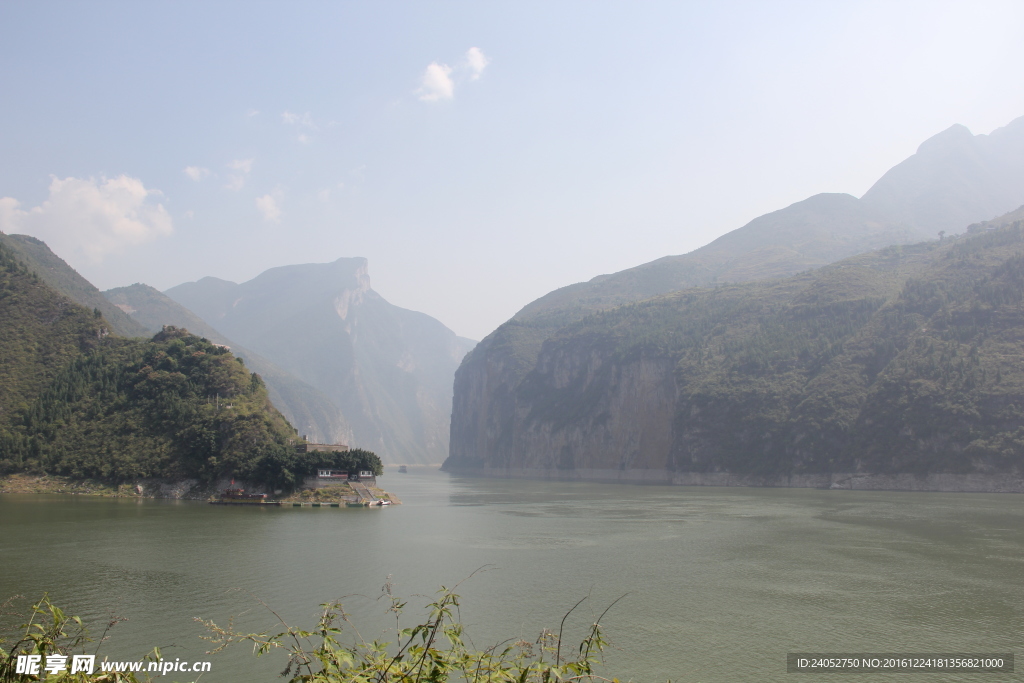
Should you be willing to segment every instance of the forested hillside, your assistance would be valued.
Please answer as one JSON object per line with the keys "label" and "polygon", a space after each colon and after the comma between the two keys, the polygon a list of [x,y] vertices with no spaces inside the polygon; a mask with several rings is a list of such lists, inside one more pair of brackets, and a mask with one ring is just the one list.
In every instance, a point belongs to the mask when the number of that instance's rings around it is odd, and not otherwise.
{"label": "forested hillside", "polygon": [[145,337],[151,334],[144,326],[133,320],[104,297],[102,293],[91,283],[83,277],[62,259],[52,252],[46,244],[39,239],[26,235],[8,235],[0,232],[0,244],[4,245],[18,260],[24,263],[44,282],[57,292],[88,309],[98,309],[107,321],[111,333],[127,337]]}
{"label": "forested hillside", "polygon": [[0,474],[27,471],[119,482],[141,477],[190,478],[211,481],[222,476],[236,476],[285,488],[315,466],[314,459],[294,453],[295,431],[270,403],[263,381],[227,350],[180,329],[168,328],[149,341],[112,336],[101,312],[83,308],[52,289],[8,248],[0,244]]}
{"label": "forested hillside", "polygon": [[883,249],[787,279],[681,291],[590,315],[548,339],[524,379],[505,393],[486,389],[485,379],[456,397],[452,455],[447,468],[661,470],[669,472],[728,472],[770,476],[816,472],[935,473],[1020,473],[1024,465],[1024,367],[1024,224],[1018,221],[1004,227],[978,226],[962,239]]}
{"label": "forested hillside", "polygon": [[318,443],[353,444],[352,430],[342,412],[324,392],[301,380],[260,355],[225,336],[182,305],[150,286],[138,283],[133,285],[105,291],[104,296],[138,322],[145,326],[151,335],[167,325],[184,328],[213,342],[228,346],[235,355],[244,358],[247,365],[265,380],[272,403],[310,440]]}

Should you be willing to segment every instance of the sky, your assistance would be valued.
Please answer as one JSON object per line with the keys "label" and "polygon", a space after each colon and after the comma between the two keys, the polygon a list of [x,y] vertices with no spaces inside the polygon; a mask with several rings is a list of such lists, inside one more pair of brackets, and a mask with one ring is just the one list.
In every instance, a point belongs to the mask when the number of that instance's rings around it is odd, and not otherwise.
{"label": "sky", "polygon": [[7,0],[0,4],[0,160],[0,232],[34,234],[102,290],[143,281],[161,290],[209,275],[241,283],[274,266],[366,256],[373,288],[393,304],[432,315],[462,336],[480,340],[524,305],[556,288],[699,247],[752,219],[820,192],[864,193],[886,170],[911,155],[922,141],[958,122],[983,135],[1024,114],[1024,2],[953,2],[572,2],[62,2]]}

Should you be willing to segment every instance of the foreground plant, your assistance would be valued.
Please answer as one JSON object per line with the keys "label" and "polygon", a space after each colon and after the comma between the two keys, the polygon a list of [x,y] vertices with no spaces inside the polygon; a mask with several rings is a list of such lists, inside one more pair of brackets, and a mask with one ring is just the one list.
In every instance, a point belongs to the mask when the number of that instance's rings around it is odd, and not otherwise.
{"label": "foreground plant", "polygon": [[[4,638],[0,637],[0,683],[18,683],[43,680],[59,683],[140,683],[151,680],[148,675],[141,679],[131,672],[116,671],[95,673],[96,651],[88,655],[85,650],[86,643],[93,642],[79,617],[67,615],[44,595],[41,600],[31,606],[27,621],[22,624],[13,643],[8,648]],[[0,616],[11,615],[10,609],[16,598],[12,598],[0,605]],[[106,640],[106,632],[121,620],[114,617],[108,624],[99,642]],[[160,658],[159,650],[155,649],[145,659],[155,661]],[[31,672],[19,670],[19,658],[23,669],[31,668]]]}
{"label": "foreground plant", "polygon": [[[563,651],[562,630],[569,615],[587,598],[579,601],[563,618],[558,633],[544,629],[535,641],[510,640],[481,651],[471,645],[458,618],[460,598],[456,591],[442,586],[436,599],[427,606],[427,618],[415,626],[402,628],[400,621],[406,603],[392,594],[390,582],[382,590],[395,620],[394,643],[378,639],[368,643],[353,626],[340,601],[325,603],[316,625],[310,631],[290,626],[272,609],[283,629],[277,633],[240,633],[230,624],[225,629],[210,621],[199,620],[211,633],[203,638],[214,644],[211,655],[234,643],[251,642],[258,657],[282,648],[288,655],[288,663],[281,675],[291,683],[438,683],[455,680],[470,683],[553,683],[573,681],[616,681],[596,674],[606,644],[600,624],[615,600],[589,628],[586,635],[572,654]],[[152,681],[146,669],[112,671],[97,662],[96,652],[87,655],[84,646],[92,641],[80,618],[67,615],[45,595],[32,608],[10,646],[0,637],[0,683],[23,683],[43,680],[58,683],[142,683]],[[160,671],[161,653],[156,648],[143,659]],[[8,616],[13,599],[0,606],[0,616]],[[113,618],[98,642],[105,642],[108,631],[121,619]],[[345,628],[355,637],[349,645],[341,641]]]}
{"label": "foreground plant", "polygon": [[[224,629],[211,621],[200,620],[212,634],[204,638],[217,645],[209,654],[215,653],[234,643],[251,642],[258,657],[281,648],[288,653],[288,663],[282,674],[291,683],[440,683],[450,680],[477,683],[552,683],[560,681],[618,681],[599,676],[596,671],[606,644],[599,621],[612,605],[591,625],[586,636],[571,656],[563,653],[561,626],[557,634],[545,629],[535,641],[507,641],[482,651],[468,645],[463,626],[457,619],[460,597],[454,590],[442,586],[436,599],[427,606],[427,620],[412,627],[402,628],[399,620],[407,603],[392,595],[390,584],[385,584],[384,591],[396,620],[395,643],[379,640],[365,641],[351,623],[340,601],[324,603],[316,626],[310,631],[290,626],[273,610],[284,630],[274,634],[236,632],[231,625]],[[345,624],[356,638],[352,644],[343,644],[341,638]],[[561,624],[580,603],[564,616]]]}

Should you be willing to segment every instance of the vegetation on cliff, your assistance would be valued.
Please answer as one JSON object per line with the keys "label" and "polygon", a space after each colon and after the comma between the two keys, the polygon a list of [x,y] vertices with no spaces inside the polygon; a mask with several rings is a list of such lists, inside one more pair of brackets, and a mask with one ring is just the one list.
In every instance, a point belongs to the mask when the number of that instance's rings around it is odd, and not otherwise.
{"label": "vegetation on cliff", "polygon": [[208,481],[226,475],[287,485],[296,481],[289,460],[295,433],[269,402],[260,376],[249,372],[228,351],[183,331],[169,329],[148,342],[111,338],[67,363],[36,399],[14,418],[0,441],[0,472],[28,471],[113,481],[147,477],[191,477]]}
{"label": "vegetation on cliff", "polygon": [[[326,455],[295,453],[296,432],[271,404],[263,380],[226,349],[178,328],[168,327],[150,340],[121,338],[109,334],[109,325],[99,310],[84,309],[50,287],[12,252],[0,243],[0,474],[23,472],[95,479],[115,483],[138,478],[194,478],[207,482],[226,475],[290,489],[319,466]],[[371,452],[353,451],[342,458],[380,472],[380,461]]]}
{"label": "vegetation on cliff", "polygon": [[145,337],[153,334],[142,325],[134,320],[105,297],[96,287],[50,250],[44,242],[28,235],[8,235],[0,232],[0,244],[9,250],[10,255],[23,263],[49,287],[89,310],[98,309],[106,320],[112,334],[128,337]]}
{"label": "vegetation on cliff", "polygon": [[148,285],[137,283],[133,285],[109,290],[102,294],[113,303],[129,311],[132,319],[146,326],[149,336],[159,331],[166,325],[184,328],[215,343],[228,346],[236,356],[243,357],[247,366],[258,373],[265,382],[272,402],[292,424],[311,440],[323,443],[353,443],[352,430],[342,412],[326,394],[217,331],[194,313],[169,297]]}
{"label": "vegetation on cliff", "polygon": [[[453,455],[447,466],[510,466],[627,468],[639,466],[681,471],[722,471],[767,475],[843,471],[931,473],[1008,472],[1024,468],[1024,371],[1019,362],[1024,346],[1024,230],[1020,221],[997,229],[990,224],[961,239],[884,249],[783,280],[685,290],[589,315],[547,339],[529,371],[486,395],[465,397],[489,408],[474,424],[459,420],[458,396],[453,431]],[[631,406],[660,390],[662,403],[629,416]],[[645,444],[643,431],[663,433],[661,442]],[[659,413],[661,422],[634,429],[632,425]],[[658,368],[643,378],[641,368]]]}

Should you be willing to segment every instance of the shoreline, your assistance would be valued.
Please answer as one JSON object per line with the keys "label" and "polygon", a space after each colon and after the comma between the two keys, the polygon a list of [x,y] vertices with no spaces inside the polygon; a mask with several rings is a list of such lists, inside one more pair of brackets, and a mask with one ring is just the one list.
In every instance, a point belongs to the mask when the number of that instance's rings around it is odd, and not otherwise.
{"label": "shoreline", "polygon": [[558,481],[579,481],[644,485],[781,488],[808,488],[832,490],[1004,493],[1024,493],[1024,476],[1013,474],[982,473],[962,474],[934,473],[925,475],[905,474],[832,473],[785,475],[741,475],[722,472],[674,472],[666,470],[649,470],[585,469],[563,470],[540,468],[485,468],[453,468],[443,470],[454,475]]}
{"label": "shoreline", "polygon": [[[100,497],[119,498],[190,500],[204,502],[218,499],[220,492],[235,485],[257,493],[264,492],[270,496],[276,494],[262,487],[226,478],[222,478],[211,484],[204,484],[195,479],[165,479],[143,478],[120,484],[114,484],[92,479],[79,479],[58,475],[32,475],[20,473],[0,476],[0,494],[47,494],[84,495]],[[316,494],[304,495],[305,490],[298,490],[274,500],[289,505],[293,502],[318,503],[345,502],[341,497],[325,496]],[[395,495],[373,486],[370,490],[373,495],[390,499],[394,505],[402,503]]]}

